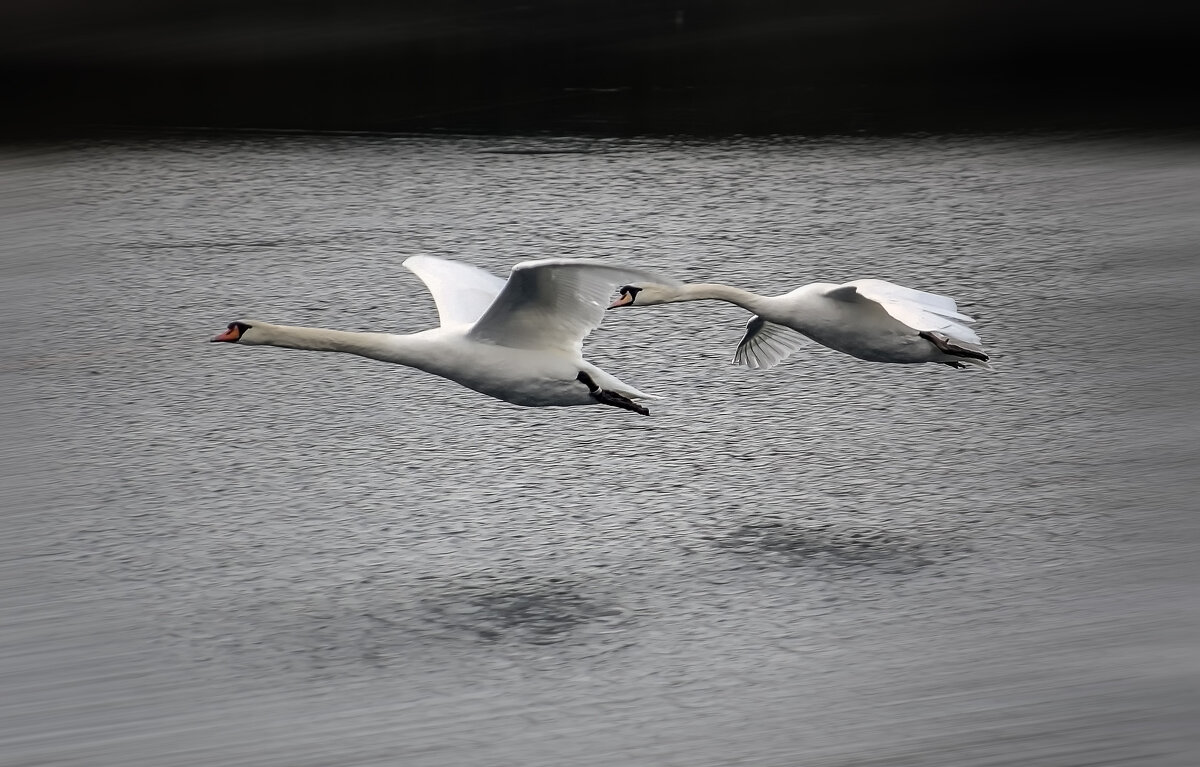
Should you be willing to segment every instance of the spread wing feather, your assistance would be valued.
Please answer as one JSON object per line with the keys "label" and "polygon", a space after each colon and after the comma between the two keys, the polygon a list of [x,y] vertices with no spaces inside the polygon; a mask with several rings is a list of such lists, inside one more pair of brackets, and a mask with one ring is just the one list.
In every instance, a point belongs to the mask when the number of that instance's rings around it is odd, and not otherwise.
{"label": "spread wing feather", "polygon": [[643,270],[609,264],[589,259],[545,259],[519,263],[513,267],[508,280],[499,294],[469,332],[471,339],[501,346],[520,348],[552,348],[579,353],[585,337],[601,323],[613,291],[623,283],[643,281],[664,282],[662,278]]}
{"label": "spread wing feather", "polygon": [[801,334],[785,326],[765,321],[759,315],[753,315],[747,323],[746,332],[735,353],[734,362],[752,369],[766,369],[774,366],[805,344],[805,339]]}
{"label": "spread wing feather", "polygon": [[481,269],[467,264],[431,256],[417,255],[404,260],[403,265],[418,276],[426,285],[434,299],[442,326],[469,325],[475,322],[481,317],[504,287],[505,280]]}

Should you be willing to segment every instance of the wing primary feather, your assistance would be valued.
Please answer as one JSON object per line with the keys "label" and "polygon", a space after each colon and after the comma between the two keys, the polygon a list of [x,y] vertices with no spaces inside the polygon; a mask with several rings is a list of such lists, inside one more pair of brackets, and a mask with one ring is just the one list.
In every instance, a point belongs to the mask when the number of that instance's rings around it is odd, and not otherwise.
{"label": "wing primary feather", "polygon": [[747,331],[735,352],[734,362],[752,369],[768,369],[786,358],[803,345],[803,336],[788,327],[768,322],[755,314],[747,323]]}
{"label": "wing primary feather", "polygon": [[474,266],[459,262],[426,255],[420,255],[407,258],[402,264],[423,281],[433,297],[442,326],[455,325],[469,325],[479,319],[499,294],[506,283],[503,279]]}

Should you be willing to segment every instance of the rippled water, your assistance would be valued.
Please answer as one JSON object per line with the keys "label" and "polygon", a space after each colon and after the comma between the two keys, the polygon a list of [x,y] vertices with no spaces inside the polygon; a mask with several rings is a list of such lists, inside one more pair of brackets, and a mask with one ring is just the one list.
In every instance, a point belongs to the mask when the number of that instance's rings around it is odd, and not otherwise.
{"label": "rippled water", "polygon": [[[1197,266],[1200,152],[1177,137],[1062,136],[726,141],[327,137],[181,138],[6,150],[0,158],[3,187],[3,511],[0,520],[0,749],[4,765],[1195,765],[1200,602],[1196,592]],[[519,259],[589,255],[773,293],[810,281],[878,277],[950,294],[974,317],[999,373],[864,363],[813,345],[769,373],[729,365],[746,316],[734,307],[707,302],[612,313],[587,343],[588,358],[643,390],[663,395],[649,419],[612,408],[519,409],[412,370],[341,356],[207,344],[206,339],[236,317],[354,329],[421,330],[437,320],[430,297],[400,261],[414,252],[460,258],[501,273]]]}

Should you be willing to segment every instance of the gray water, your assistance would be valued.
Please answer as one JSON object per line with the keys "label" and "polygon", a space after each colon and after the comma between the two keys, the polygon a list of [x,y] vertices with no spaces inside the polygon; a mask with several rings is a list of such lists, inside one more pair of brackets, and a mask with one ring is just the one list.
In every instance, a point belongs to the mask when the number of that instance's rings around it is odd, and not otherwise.
{"label": "gray water", "polygon": [[[0,158],[3,456],[0,558],[0,765],[35,765],[484,765],[834,765],[1192,765],[1200,763],[1196,489],[1200,150],[1176,137],[1052,135],[1012,137],[720,141],[331,137],[175,138],[5,150]],[[521,409],[415,371],[350,357],[206,343],[238,317],[351,329],[420,330],[437,321],[428,292],[399,262],[417,252],[462,259],[502,274],[519,259],[587,255],[774,294],[810,281],[878,277],[952,295],[977,322],[999,372],[865,363],[813,345],[770,372],[747,371],[728,364],[746,317],[726,304],[697,303],[611,313],[585,346],[590,360],[662,399],[647,418],[609,407]]]}

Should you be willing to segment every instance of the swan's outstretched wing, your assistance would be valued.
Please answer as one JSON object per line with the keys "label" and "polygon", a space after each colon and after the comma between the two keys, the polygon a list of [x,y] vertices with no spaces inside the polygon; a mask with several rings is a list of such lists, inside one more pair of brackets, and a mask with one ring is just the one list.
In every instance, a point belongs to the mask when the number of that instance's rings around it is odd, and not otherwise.
{"label": "swan's outstretched wing", "polygon": [[504,279],[473,266],[458,262],[430,256],[418,255],[404,260],[403,265],[417,275],[426,285],[434,299],[442,326],[459,325],[470,325],[480,318],[505,286]]}
{"label": "swan's outstretched wing", "polygon": [[663,282],[662,277],[637,269],[607,264],[589,259],[545,259],[519,263],[513,267],[509,278],[500,294],[471,330],[469,336],[475,340],[501,346],[531,349],[557,349],[580,353],[583,339],[600,324],[615,288],[625,283],[641,281]]}
{"label": "swan's outstretched wing", "polygon": [[745,335],[738,345],[732,362],[754,369],[766,369],[774,366],[804,345],[805,339],[801,334],[785,326],[765,321],[759,315],[753,315],[747,323]]}
{"label": "swan's outstretched wing", "polygon": [[916,330],[941,332],[957,340],[977,345],[981,342],[976,332],[965,324],[974,322],[973,318],[958,312],[955,301],[948,297],[909,288],[881,280],[866,279],[849,282],[827,291],[825,295],[830,298],[847,301],[866,300],[876,302],[892,317]]}

